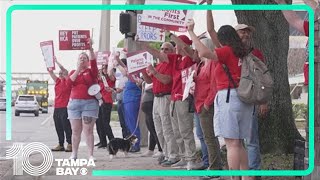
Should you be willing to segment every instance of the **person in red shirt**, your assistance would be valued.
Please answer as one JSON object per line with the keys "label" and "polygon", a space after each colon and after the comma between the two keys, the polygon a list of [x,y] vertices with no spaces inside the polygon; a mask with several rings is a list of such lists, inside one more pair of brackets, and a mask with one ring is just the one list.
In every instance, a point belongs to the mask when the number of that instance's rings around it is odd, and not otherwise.
{"label": "person in red shirt", "polygon": [[[299,17],[294,11],[282,11],[283,14],[288,23],[297,30],[302,33],[306,35],[305,36],[309,37],[309,21],[304,20]],[[307,42],[306,49],[307,57],[303,68],[304,76],[305,80],[304,83],[307,87],[309,80],[309,64],[308,60],[309,54],[308,48],[308,44]],[[315,19],[316,21],[320,13],[320,10],[317,3],[314,1],[306,1],[307,4],[312,7],[312,8],[315,12]],[[283,0],[275,0],[276,3],[281,4],[288,4]]]}
{"label": "person in red shirt", "polygon": [[151,48],[145,44],[143,45],[147,51],[151,53],[154,57],[158,59],[158,62],[154,69],[153,65],[148,66],[147,71],[150,73],[143,72],[143,76],[146,83],[153,83],[154,102],[153,107],[153,118],[156,131],[157,135],[160,145],[164,151],[165,155],[160,155],[159,160],[160,165],[161,164],[167,161],[174,163],[178,161],[178,154],[179,150],[177,145],[176,138],[172,125],[170,115],[170,108],[169,110],[170,103],[170,99],[172,87],[172,64],[169,63],[169,61],[164,61],[164,57],[170,54],[174,53],[174,48],[172,44],[168,42],[164,42],[161,47],[160,51]]}
{"label": "person in red shirt", "polygon": [[[227,66],[234,81],[239,84],[241,72],[241,58],[245,57],[249,53],[242,41],[233,27],[229,25],[222,26],[217,33],[218,40],[222,46],[221,48],[217,48],[213,51],[207,48],[197,37],[193,31],[194,27],[194,20],[188,20],[188,31],[195,46],[200,58],[204,57],[218,62],[214,72],[218,91],[214,103],[214,127],[215,135],[223,137],[225,141],[227,149],[227,158],[229,169],[237,170],[241,169],[245,170],[248,169],[248,160],[247,153],[242,144],[243,139],[249,138],[249,134],[248,130],[252,119],[253,105],[247,104],[241,101],[238,96],[235,87],[230,87],[229,79],[222,65]],[[240,177],[235,177],[236,179],[240,179]],[[227,101],[228,97],[230,101]]]}
{"label": "person in red shirt", "polygon": [[[194,81],[195,85],[194,94],[195,105],[196,113],[199,114],[200,124],[201,129],[203,133],[205,143],[207,147],[209,161],[209,165],[208,170],[217,170],[222,169],[222,165],[220,153],[220,147],[218,139],[214,134],[213,126],[213,122],[214,108],[213,104],[217,91],[216,86],[216,82],[214,73],[215,67],[216,62],[209,60],[205,58],[201,58],[201,61],[197,64],[196,73],[194,77]],[[212,50],[215,48],[211,40],[205,37],[199,39],[205,45]]]}
{"label": "person in red shirt", "polygon": [[[186,166],[188,170],[203,169],[203,165],[196,162],[196,149],[194,135],[193,131],[194,123],[193,119],[194,117],[194,111],[192,111],[194,104],[192,100],[192,97],[188,97],[186,100],[182,101],[183,95],[182,77],[181,72],[185,69],[190,67],[194,65],[199,59],[194,50],[190,46],[192,45],[192,41],[185,35],[176,36],[170,32],[169,36],[176,44],[176,54],[168,54],[167,57],[169,61],[172,65],[172,86],[171,97],[170,110],[172,111],[171,115],[172,121],[172,125],[177,138],[177,143],[179,147],[181,155],[181,160],[178,162],[172,165],[172,167],[182,168]],[[171,162],[166,163],[170,164]]]}
{"label": "person in red shirt", "polygon": [[[67,80],[68,76],[68,71],[55,59],[55,61],[60,68],[59,75],[59,77],[56,76],[53,71],[48,71],[50,76],[54,80],[55,84],[54,91],[55,89],[55,98],[53,118],[54,120],[55,126],[59,141],[59,145],[51,150],[54,151],[63,151],[70,152],[72,151],[71,130],[71,126],[69,120],[68,121],[67,106],[68,102],[71,91],[71,87],[70,82],[69,84]],[[65,137],[68,144],[66,150],[64,147],[64,141]]]}
{"label": "person in red shirt", "polygon": [[93,129],[95,122],[98,117],[99,108],[99,104],[95,97],[89,95],[88,90],[90,86],[97,83],[98,72],[96,59],[92,47],[92,43],[91,38],[88,43],[90,44],[90,57],[84,52],[79,55],[77,66],[77,69],[72,71],[69,76],[70,83],[72,84],[70,99],[67,107],[68,109],[68,117],[70,121],[72,129],[72,154],[70,159],[76,159],[77,157],[79,145],[81,138],[81,134],[83,129],[86,138],[86,142],[88,149],[89,159],[94,159],[93,155],[94,139],[93,133]]}
{"label": "person in red shirt", "polygon": [[[100,92],[102,96],[103,103],[100,105],[98,118],[96,122],[97,133],[98,133],[100,141],[96,146],[98,146],[98,148],[106,148],[107,146],[107,141],[106,136],[108,136],[109,141],[113,139],[114,137],[110,124],[111,113],[112,109],[113,101],[112,96],[112,92],[115,85],[115,78],[113,74],[113,69],[109,77],[107,70],[108,66],[107,65],[103,65],[101,71],[101,72],[98,78],[98,82],[101,88]],[[103,76],[104,78],[106,80],[103,80]]]}

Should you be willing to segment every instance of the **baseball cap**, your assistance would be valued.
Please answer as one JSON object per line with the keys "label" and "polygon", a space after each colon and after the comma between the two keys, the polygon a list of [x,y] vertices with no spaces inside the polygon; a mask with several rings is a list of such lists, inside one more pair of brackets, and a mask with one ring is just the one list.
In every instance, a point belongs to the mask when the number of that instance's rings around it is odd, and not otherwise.
{"label": "baseball cap", "polygon": [[192,45],[192,40],[191,40],[185,35],[182,35],[178,36],[182,41],[188,45]]}
{"label": "baseball cap", "polygon": [[253,26],[249,26],[245,24],[239,24],[234,27],[234,28],[236,31],[245,29],[249,29],[251,32],[255,31],[255,28]]}

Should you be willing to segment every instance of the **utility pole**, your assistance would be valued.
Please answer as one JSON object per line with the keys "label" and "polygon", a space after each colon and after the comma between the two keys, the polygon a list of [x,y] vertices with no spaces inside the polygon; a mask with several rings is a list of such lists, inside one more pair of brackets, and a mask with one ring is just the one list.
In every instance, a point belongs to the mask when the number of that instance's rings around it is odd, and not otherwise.
{"label": "utility pole", "polygon": [[[127,38],[126,38],[124,42],[124,46],[127,50],[129,52],[133,52],[141,49],[141,47],[137,46],[135,42],[134,44],[134,38],[129,37]],[[131,34],[129,35],[132,35],[132,33],[136,34],[137,28],[137,13],[141,13],[141,11],[139,11],[136,13],[131,11],[129,11],[129,13],[131,17],[131,26],[130,24]],[[144,4],[145,2],[145,0],[127,0],[126,4],[128,5],[132,5],[136,4],[136,5],[140,4]]]}
{"label": "utility pole", "polygon": [[[140,145],[141,147],[149,145],[148,144],[148,131],[146,126],[144,113],[140,110],[142,109],[140,107],[138,118],[139,125],[141,137]],[[129,15],[130,13],[131,20],[130,29],[130,33],[127,34],[130,36],[134,36],[132,35],[136,34],[137,28],[137,13],[141,14],[141,11],[135,11],[137,12],[132,11],[128,11]],[[134,37],[127,37],[124,41],[124,47],[126,48],[128,53],[130,52],[134,52],[138,50],[141,50],[141,47],[137,45],[134,41]],[[128,5],[132,5],[136,4],[136,5],[145,3],[145,0],[127,0],[126,4]]]}
{"label": "utility pole", "polygon": [[[100,31],[99,46],[99,51],[110,51],[110,30],[111,26],[110,25],[110,21],[111,11],[109,10],[102,10],[101,13]],[[105,5],[110,5],[111,0],[102,0],[102,4]]]}

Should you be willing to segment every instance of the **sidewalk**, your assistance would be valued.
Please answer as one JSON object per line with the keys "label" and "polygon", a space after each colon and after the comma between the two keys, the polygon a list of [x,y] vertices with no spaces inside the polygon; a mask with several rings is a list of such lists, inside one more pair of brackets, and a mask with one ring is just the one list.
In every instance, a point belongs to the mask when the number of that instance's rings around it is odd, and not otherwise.
{"label": "sidewalk", "polygon": [[[147,149],[147,147],[142,147],[140,152],[136,153],[129,153],[129,157],[124,157],[124,154],[122,152],[118,152],[117,157],[110,161],[109,156],[107,149],[97,149],[95,146],[94,152],[94,156],[96,159],[94,170],[179,170],[168,167],[165,168],[159,165],[156,158],[148,157],[140,157]],[[71,179],[75,180],[100,179],[121,180],[125,179],[136,180],[181,180],[198,180],[200,177],[92,177],[92,167],[88,168],[88,175],[68,176],[56,176],[56,168],[58,167],[58,163],[55,160],[50,170],[42,176],[38,177],[33,177],[28,175],[20,176],[11,176],[11,178],[8,178],[8,173],[6,180],[60,180]],[[78,159],[87,159],[87,150],[84,137],[82,137],[79,150]],[[39,166],[42,162],[43,159],[41,154],[33,154],[30,158],[30,163],[35,166]],[[119,122],[112,121],[111,124],[115,137],[122,137],[121,132],[121,128]],[[68,159],[72,153],[65,152],[53,152],[53,159]],[[49,147],[54,146],[53,142],[49,141],[43,143],[49,146]],[[99,140],[96,131],[94,129],[95,140],[96,144]],[[198,139],[196,138],[197,149],[199,150],[200,146]],[[54,134],[53,129],[47,131],[53,131]],[[10,169],[11,173],[12,175],[12,169]],[[162,172],[166,174],[166,171]],[[158,150],[156,148],[155,152]]]}

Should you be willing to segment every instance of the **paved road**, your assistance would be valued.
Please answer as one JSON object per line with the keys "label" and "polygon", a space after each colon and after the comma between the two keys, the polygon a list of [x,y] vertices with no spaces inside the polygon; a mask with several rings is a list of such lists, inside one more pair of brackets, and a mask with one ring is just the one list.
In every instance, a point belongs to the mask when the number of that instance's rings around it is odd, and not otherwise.
{"label": "paved road", "polygon": [[[49,114],[40,114],[38,118],[31,114],[23,114],[19,117],[12,116],[12,141],[5,141],[5,112],[0,112],[0,118],[1,126],[0,130],[1,138],[0,145],[1,149],[1,153],[0,157],[5,157],[5,151],[11,147],[13,142],[22,142],[26,144],[32,142],[41,142],[51,148],[57,145],[57,138],[52,117],[52,109],[49,109]],[[142,152],[146,151],[146,147],[143,147],[141,153],[130,154],[130,158],[125,158],[120,154],[118,158],[110,162],[107,150],[103,149],[95,149],[94,153],[97,160],[95,169],[100,170],[113,170],[120,169],[124,170],[145,169],[165,170],[166,169],[158,165],[156,159],[149,157],[140,157]],[[0,160],[0,179],[25,180],[32,179],[51,180],[59,178],[60,180],[65,179],[70,179],[70,176],[56,176],[56,172],[57,162],[54,162],[50,170],[44,175],[38,178],[34,178],[26,174],[22,176],[12,176],[12,160],[6,160],[2,158]],[[199,179],[196,177],[123,177],[96,177],[94,178],[90,176],[73,176],[72,179],[95,179],[155,179],[159,180],[166,179]],[[35,153],[30,156],[30,161],[32,165],[40,165],[43,159],[40,153]],[[79,158],[87,158],[86,153],[87,151],[84,138],[83,136],[80,145]],[[121,129],[118,122],[111,122],[111,124],[115,137],[121,137]],[[53,152],[54,159],[58,158],[67,159],[71,153],[63,152]],[[96,143],[98,140],[97,133],[94,131]],[[200,147],[198,141],[196,146]],[[88,174],[92,174],[90,169]]]}

